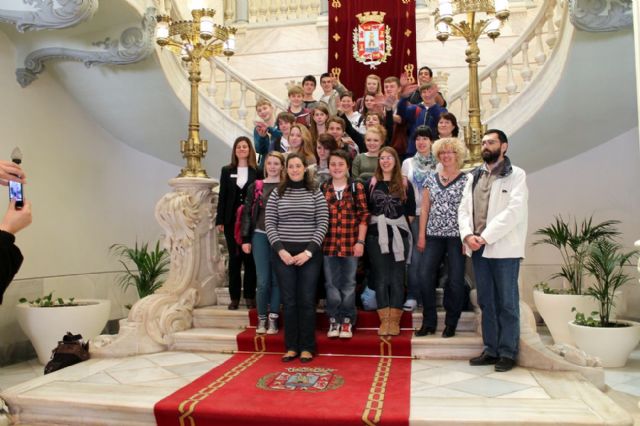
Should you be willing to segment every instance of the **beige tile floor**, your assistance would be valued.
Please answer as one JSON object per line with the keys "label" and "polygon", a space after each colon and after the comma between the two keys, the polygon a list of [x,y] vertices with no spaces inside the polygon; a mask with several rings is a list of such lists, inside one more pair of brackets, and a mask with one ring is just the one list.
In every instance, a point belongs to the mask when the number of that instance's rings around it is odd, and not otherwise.
{"label": "beige tile floor", "polygon": [[[83,363],[81,368],[75,367],[61,371],[55,378],[43,375],[43,369],[36,359],[0,368],[0,392],[16,385],[24,394],[35,397],[69,391],[65,387],[70,381],[75,383],[69,399],[84,398],[89,402],[94,396],[87,395],[99,389],[99,393],[113,399],[114,405],[121,399],[131,403],[131,395],[136,395],[139,405],[149,405],[183,386],[228,359],[231,355],[208,353],[167,352],[126,358],[105,360],[93,359]],[[535,401],[548,402],[558,396],[550,395],[549,386],[545,387],[539,372],[518,367],[507,373],[496,373],[492,366],[480,367],[470,367],[467,361],[453,360],[413,360],[412,365],[411,400],[412,418],[421,416],[420,409],[413,409],[442,400],[471,401],[498,404],[508,398],[513,404],[526,403],[535,413]],[[627,365],[623,368],[605,370],[605,382],[612,389],[624,393],[627,400],[636,405],[640,399],[640,347],[632,355]],[[31,379],[39,379],[27,384]]]}

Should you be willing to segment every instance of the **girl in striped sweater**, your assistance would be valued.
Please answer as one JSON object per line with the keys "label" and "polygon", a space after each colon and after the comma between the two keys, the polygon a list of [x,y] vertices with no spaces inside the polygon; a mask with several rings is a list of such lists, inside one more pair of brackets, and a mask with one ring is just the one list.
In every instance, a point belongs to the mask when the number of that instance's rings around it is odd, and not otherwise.
{"label": "girl in striped sweater", "polygon": [[316,349],[315,334],[315,299],[317,280],[323,263],[321,246],[328,227],[328,208],[324,196],[314,183],[312,176],[307,170],[305,158],[297,153],[291,153],[286,160],[286,177],[270,196],[266,207],[265,226],[269,241],[277,255],[274,266],[281,293],[281,297],[284,307],[284,325],[286,353],[282,358],[283,362],[288,362],[299,356],[302,362],[310,362]]}

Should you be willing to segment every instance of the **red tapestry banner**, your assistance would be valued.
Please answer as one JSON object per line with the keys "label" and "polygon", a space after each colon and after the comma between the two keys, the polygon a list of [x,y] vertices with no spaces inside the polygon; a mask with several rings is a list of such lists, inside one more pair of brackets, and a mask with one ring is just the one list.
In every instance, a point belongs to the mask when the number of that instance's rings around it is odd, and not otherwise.
{"label": "red tapestry banner", "polygon": [[363,95],[366,76],[374,73],[383,80],[390,76],[400,77],[405,72],[411,81],[416,78],[416,59],[415,0],[329,0],[328,47],[329,56],[328,60],[329,72],[333,73],[357,98]]}

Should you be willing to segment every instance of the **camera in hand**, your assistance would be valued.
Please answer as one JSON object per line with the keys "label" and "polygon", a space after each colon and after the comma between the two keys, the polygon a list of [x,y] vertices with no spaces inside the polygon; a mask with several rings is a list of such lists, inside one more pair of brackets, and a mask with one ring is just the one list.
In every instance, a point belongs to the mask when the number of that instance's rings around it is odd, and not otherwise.
{"label": "camera in hand", "polygon": [[15,199],[16,203],[15,204],[16,209],[21,209],[24,205],[23,187],[22,183],[14,181],[9,181],[9,200],[11,201]]}

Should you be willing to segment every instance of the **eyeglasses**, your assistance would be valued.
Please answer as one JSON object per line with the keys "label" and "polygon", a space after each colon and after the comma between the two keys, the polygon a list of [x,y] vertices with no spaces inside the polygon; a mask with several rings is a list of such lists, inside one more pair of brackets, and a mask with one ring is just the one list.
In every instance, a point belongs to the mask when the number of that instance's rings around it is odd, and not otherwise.
{"label": "eyeglasses", "polygon": [[454,151],[442,151],[438,154],[441,155],[454,155],[457,153]]}
{"label": "eyeglasses", "polygon": [[379,157],[379,160],[382,161],[387,161],[394,160],[394,157],[390,156],[383,156]]}

